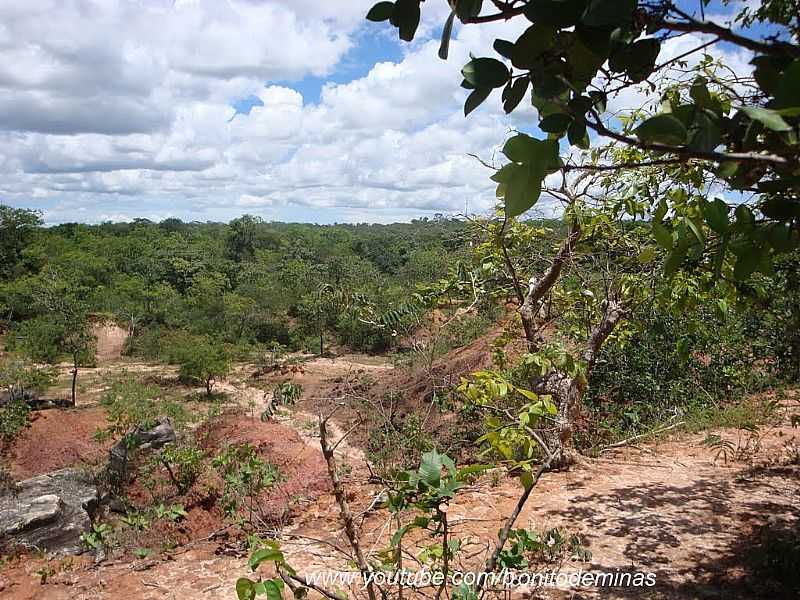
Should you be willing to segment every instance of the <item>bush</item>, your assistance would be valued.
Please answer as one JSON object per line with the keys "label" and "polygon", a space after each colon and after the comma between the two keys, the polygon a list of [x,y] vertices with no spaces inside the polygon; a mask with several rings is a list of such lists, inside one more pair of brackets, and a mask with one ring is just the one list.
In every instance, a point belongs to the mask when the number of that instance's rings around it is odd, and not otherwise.
{"label": "bush", "polygon": [[144,430],[152,428],[156,423],[156,419],[160,416],[167,416],[171,421],[175,429],[180,428],[191,420],[190,414],[181,404],[161,398],[162,391],[157,385],[144,385],[131,376],[125,375],[113,382],[101,399],[101,405],[106,408],[109,425],[104,429],[99,430],[96,435],[101,439],[115,435],[126,434],[136,428]]}
{"label": "bush", "polygon": [[254,525],[257,519],[263,515],[257,498],[261,492],[274,486],[280,480],[280,473],[276,467],[260,458],[255,448],[248,443],[228,447],[213,459],[212,466],[217,470],[223,481],[223,487],[221,503],[226,516],[239,519],[243,523]]}
{"label": "bush", "polygon": [[594,368],[585,400],[592,417],[590,421],[593,425],[582,430],[576,440],[580,446],[589,447],[640,433],[660,423],[698,413],[741,397],[744,393],[763,388],[769,381],[768,374],[756,364],[752,339],[747,335],[742,317],[732,314],[722,317],[697,311],[694,321],[683,318],[679,320],[666,315],[654,313],[635,315],[637,329],[625,344],[607,344]]}
{"label": "bush", "polygon": [[13,400],[4,405],[0,405],[0,441],[7,443],[13,441],[23,428],[28,427],[29,421],[29,415],[30,409],[25,401]]}
{"label": "bush", "polygon": [[223,345],[206,337],[197,338],[191,338],[187,344],[180,347],[176,350],[176,356],[180,365],[180,376],[183,381],[198,381],[204,385],[209,396],[213,393],[213,387],[217,379],[224,377],[230,370],[230,355]]}

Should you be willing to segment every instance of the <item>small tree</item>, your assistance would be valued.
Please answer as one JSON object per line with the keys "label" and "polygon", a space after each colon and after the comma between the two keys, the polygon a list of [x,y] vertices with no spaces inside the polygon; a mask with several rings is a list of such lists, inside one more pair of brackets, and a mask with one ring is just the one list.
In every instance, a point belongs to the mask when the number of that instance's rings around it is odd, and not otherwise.
{"label": "small tree", "polygon": [[0,388],[7,390],[9,401],[24,400],[29,391],[41,392],[53,385],[57,374],[53,368],[43,368],[22,359],[6,357],[0,361]]}
{"label": "small tree", "polygon": [[50,272],[43,277],[36,292],[35,301],[44,314],[24,322],[18,328],[20,348],[32,359],[54,364],[64,355],[69,355],[72,363],[71,404],[76,406],[76,387],[79,366],[94,365],[96,346],[96,339],[91,329],[91,325],[88,315],[88,308],[82,298],[85,294],[65,280],[56,272]]}
{"label": "small tree", "polygon": [[230,368],[230,356],[221,344],[206,337],[188,339],[186,345],[177,352],[180,365],[180,378],[199,381],[204,384],[207,394],[211,396],[215,382],[226,375]]}

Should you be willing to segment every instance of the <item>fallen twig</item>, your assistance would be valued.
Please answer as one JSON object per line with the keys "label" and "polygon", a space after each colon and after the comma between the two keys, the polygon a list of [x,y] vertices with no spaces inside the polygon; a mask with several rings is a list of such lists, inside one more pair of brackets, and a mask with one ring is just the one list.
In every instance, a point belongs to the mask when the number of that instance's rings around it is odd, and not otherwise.
{"label": "fallen twig", "polygon": [[613,449],[625,446],[636,440],[668,431],[676,428],[686,423],[684,421],[680,421],[671,425],[640,434],[604,447],[600,451],[600,453]]}

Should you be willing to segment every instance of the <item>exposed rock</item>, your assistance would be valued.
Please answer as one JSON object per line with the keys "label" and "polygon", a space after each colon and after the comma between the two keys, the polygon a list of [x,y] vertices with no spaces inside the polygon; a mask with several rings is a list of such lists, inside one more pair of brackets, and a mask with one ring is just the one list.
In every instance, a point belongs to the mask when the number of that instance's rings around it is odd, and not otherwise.
{"label": "exposed rock", "polygon": [[91,517],[98,504],[98,493],[93,477],[85,471],[78,469],[63,469],[17,483],[12,492],[0,497],[0,547],[23,546],[58,553],[77,553],[81,551],[80,535],[91,528]]}
{"label": "exposed rock", "polygon": [[177,438],[168,418],[160,417],[157,421],[157,425],[149,430],[142,430],[136,429],[125,436],[111,448],[110,453],[109,471],[112,481],[120,482],[127,480],[127,474],[129,455],[132,450],[158,449],[169,443],[174,443]]}

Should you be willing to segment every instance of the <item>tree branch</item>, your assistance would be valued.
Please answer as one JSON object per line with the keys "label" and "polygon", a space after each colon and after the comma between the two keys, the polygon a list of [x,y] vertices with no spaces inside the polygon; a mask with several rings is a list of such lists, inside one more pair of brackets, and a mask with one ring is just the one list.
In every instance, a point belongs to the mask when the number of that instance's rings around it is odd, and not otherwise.
{"label": "tree branch", "polygon": [[540,279],[532,281],[524,302],[520,308],[520,312],[527,341],[531,344],[535,342],[535,318],[542,300],[559,279],[564,265],[572,254],[573,247],[582,235],[582,230],[576,219],[573,224],[567,237],[552,261],[549,268]]}
{"label": "tree branch", "polygon": [[671,31],[694,33],[703,33],[715,35],[722,40],[759,53],[779,56],[800,57],[800,47],[784,42],[767,43],[751,39],[736,33],[730,29],[712,22],[698,20],[671,3],[668,9],[684,20],[684,22],[662,20],[656,24],[659,28]]}
{"label": "tree branch", "polygon": [[609,300],[601,320],[593,329],[591,333],[582,357],[586,365],[587,370],[586,375],[590,374],[600,350],[607,339],[619,322],[626,316],[627,312],[622,303],[615,300]]}
{"label": "tree branch", "polygon": [[367,593],[370,600],[376,600],[375,590],[370,575],[371,570],[363,554],[357,535],[353,517],[348,504],[344,487],[339,476],[333,449],[328,442],[327,422],[330,415],[325,418],[320,418],[319,425],[321,449],[327,465],[329,477],[332,483],[336,500],[339,507],[340,515],[343,522],[346,535],[355,555],[357,564],[367,589]]}
{"label": "tree branch", "polygon": [[726,153],[712,151],[708,152],[692,150],[685,146],[674,146],[652,142],[643,142],[635,138],[618,133],[606,127],[601,121],[596,112],[592,111],[594,121],[590,120],[586,121],[587,126],[600,134],[631,146],[637,147],[644,150],[675,154],[683,160],[694,158],[718,162],[735,161],[740,162],[763,163],[783,167],[791,167],[797,163],[778,155],[751,153]]}

